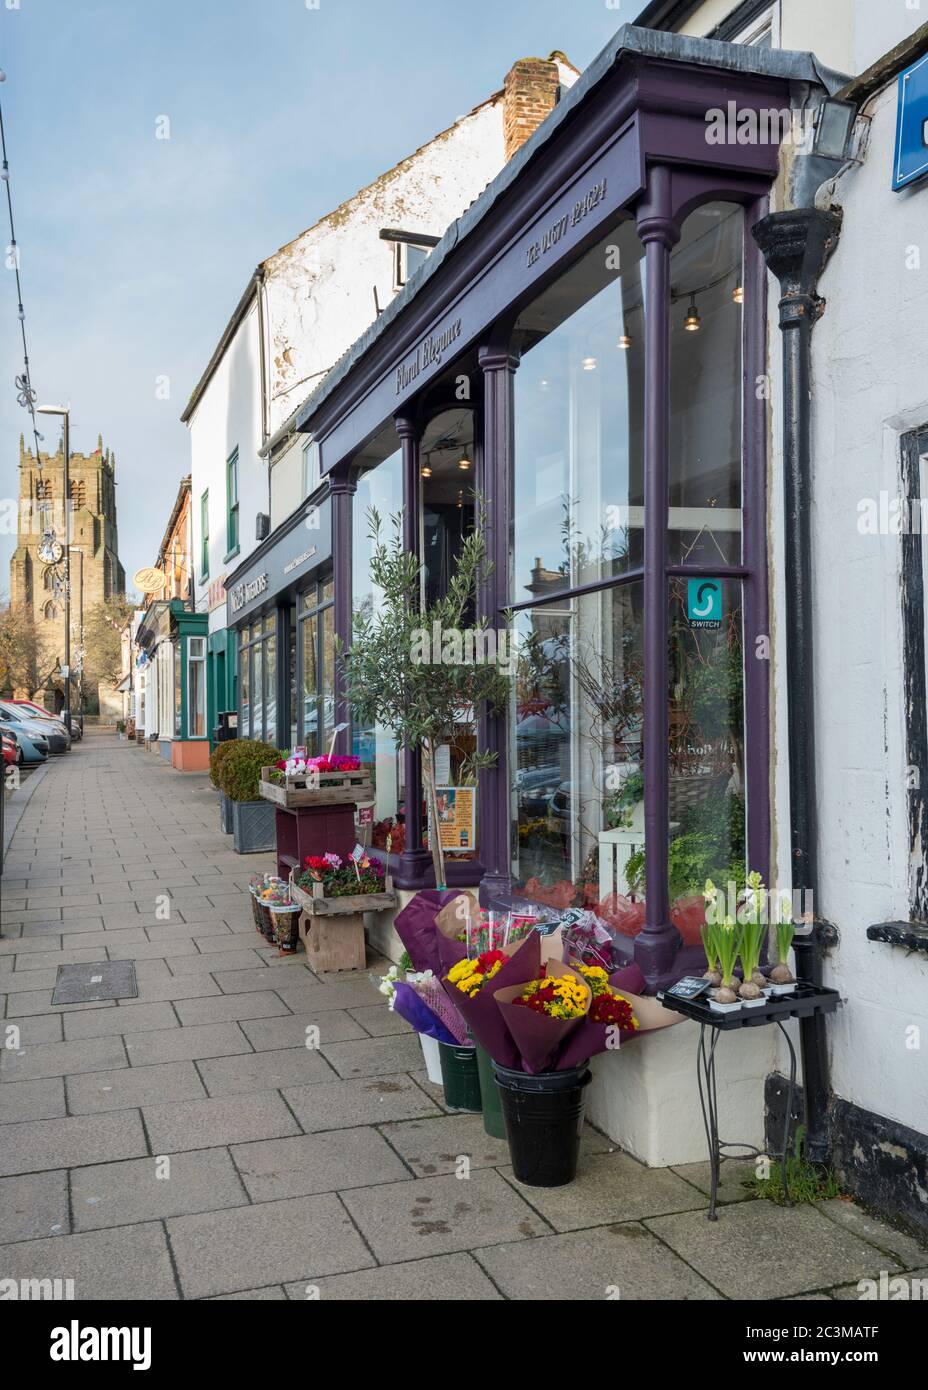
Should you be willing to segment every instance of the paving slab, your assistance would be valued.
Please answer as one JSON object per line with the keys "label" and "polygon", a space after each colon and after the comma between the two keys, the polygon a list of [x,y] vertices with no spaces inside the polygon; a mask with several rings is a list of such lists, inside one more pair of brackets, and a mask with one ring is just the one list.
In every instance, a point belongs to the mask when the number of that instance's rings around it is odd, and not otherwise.
{"label": "paving slab", "polygon": [[73,1280],[73,1297],[77,1300],[112,1301],[135,1300],[144,1301],[176,1299],[178,1295],[163,1227],[155,1222],[107,1230],[40,1239],[4,1246],[2,1252],[4,1277],[19,1280]]}
{"label": "paving slab", "polygon": [[430,1098],[407,1075],[391,1075],[350,1081],[338,1081],[284,1089],[283,1095],[305,1132],[316,1132],[411,1118],[439,1113]]}
{"label": "paving slab", "polygon": [[110,1070],[128,1066],[123,1040],[118,1037],[89,1038],[65,1042],[40,1044],[23,1048],[16,1052],[4,1049],[0,1054],[0,1076],[4,1081],[31,1080],[50,1076],[74,1074],[89,1071]]}
{"label": "paving slab", "polygon": [[270,1202],[229,1211],[168,1219],[167,1225],[183,1291],[186,1298],[202,1298],[251,1286],[258,1287],[369,1267],[375,1263],[337,1197],[330,1194]]}
{"label": "paving slab", "polygon": [[907,1234],[899,1231],[870,1215],[853,1201],[839,1198],[817,1204],[816,1210],[836,1223],[844,1229],[862,1238],[894,1257],[904,1269],[915,1269],[928,1263],[928,1247]]}
{"label": "paving slab", "polygon": [[281,1285],[274,1285],[263,1288],[211,1296],[208,1301],[259,1301],[286,1300],[287,1296]]}
{"label": "paving slab", "polygon": [[251,1200],[258,1202],[407,1180],[412,1174],[388,1144],[373,1128],[364,1127],[235,1146],[231,1151]]}
{"label": "paving slab", "polygon": [[[193,975],[182,977],[173,977],[157,981],[139,981],[138,1003],[182,1000],[217,995],[221,992],[211,976]],[[133,1006],[133,1001],[123,1001],[123,1007]]]}
{"label": "paving slab", "polygon": [[0,1174],[4,1175],[74,1167],[86,1164],[143,1156],[149,1152],[138,1111],[125,1110],[102,1115],[83,1115],[12,1123],[4,1126],[0,1148]]}
{"label": "paving slab", "polygon": [[[719,1203],[752,1200],[755,1190],[753,1183],[754,1159],[745,1162],[728,1160],[721,1164],[717,1199]],[[689,1182],[705,1195],[707,1208],[711,1187],[711,1173],[709,1161],[673,1166],[670,1171]]]}
{"label": "paving slab", "polygon": [[618,1153],[581,1155],[576,1181],[563,1187],[545,1188],[526,1186],[516,1180],[509,1166],[500,1170],[527,1201],[559,1232],[640,1219],[662,1214],[697,1209],[705,1220],[706,1201],[698,1191],[668,1170],[647,1168],[629,1155]]}
{"label": "paving slab", "polygon": [[171,1101],[181,1101],[206,1097],[206,1092],[193,1062],[181,1061],[150,1066],[125,1068],[120,1071],[94,1072],[68,1078],[66,1082],[69,1110],[73,1114],[99,1113]]}
{"label": "paving slab", "polygon": [[[63,1016],[57,1013],[28,1016],[13,1023],[4,1024],[3,1037],[4,1046],[16,1051],[24,1050],[38,1044],[63,1041]],[[10,1031],[13,1026],[19,1029],[17,1036]]]}
{"label": "paving slab", "polygon": [[868,1242],[838,1226],[810,1205],[781,1207],[765,1200],[731,1204],[719,1210],[717,1222],[707,1222],[705,1210],[655,1218],[646,1222],[647,1227],[726,1296],[733,1299],[776,1299],[808,1291],[817,1291],[865,1277],[877,1277],[881,1269],[896,1273],[900,1265]]}
{"label": "paving slab", "polygon": [[367,1005],[349,1011],[352,1017],[362,1025],[368,1034],[377,1037],[411,1032],[411,1025],[397,1013],[386,1005]]}
{"label": "paving slab", "polygon": [[66,1115],[66,1109],[63,1077],[55,1077],[36,1081],[25,1081],[0,1085],[0,1124],[50,1118]]}
{"label": "paving slab", "polygon": [[323,1046],[323,1054],[338,1074],[347,1079],[406,1071],[418,1065],[422,1058],[421,1047],[418,1037],[414,1032],[390,1037],[335,1043]]}
{"label": "paving slab", "polygon": [[928,1302],[928,1266],[920,1269],[897,1274],[887,1272],[881,1280],[879,1275],[862,1279],[851,1285],[830,1289],[830,1298],[839,1301],[913,1301]]}
{"label": "paving slab", "polygon": [[184,1026],[256,1019],[270,1019],[280,1016],[290,1017],[288,1008],[273,991],[267,990],[233,995],[218,995],[207,998],[178,1001],[174,1008]]}
{"label": "paving slab", "polygon": [[485,1133],[482,1115],[460,1114],[382,1124],[380,1128],[383,1135],[419,1178],[454,1172],[464,1156],[474,1168],[493,1167],[509,1163],[508,1142],[490,1137]]}
{"label": "paving slab", "polygon": [[[317,1034],[307,1035],[307,1029],[318,1029],[318,1045],[325,1046],[335,1042],[369,1037],[363,1027],[352,1018],[348,1012],[340,1010],[330,1010],[317,1014],[310,1013],[290,1014],[280,1000],[281,1017],[254,1019],[242,1022],[241,1027],[256,1051],[289,1047],[306,1046],[307,1037],[315,1038]],[[252,997],[247,995],[229,996],[228,1003]]]}
{"label": "paving slab", "polygon": [[158,1031],[178,1027],[178,1020],[169,1002],[134,1004],[131,1009],[119,1005],[113,1010],[90,1010],[71,1013],[64,1016],[64,1033],[67,1040]]}
{"label": "paving slab", "polygon": [[637,1222],[545,1237],[531,1242],[504,1243],[474,1252],[474,1257],[506,1298],[515,1300],[660,1301],[719,1301],[720,1293]]}
{"label": "paving slab", "polygon": [[213,1096],[238,1094],[256,1091],[321,1083],[334,1079],[335,1074],[320,1052],[301,1047],[296,1047],[201,1062],[199,1069],[209,1094]]}
{"label": "paving slab", "polygon": [[7,999],[6,1018],[22,1018],[54,1012],[63,1012],[89,1008],[105,1009],[115,1007],[114,1001],[108,1000],[89,1005],[85,1004],[53,1005],[51,989],[12,994]]}
{"label": "paving slab", "polygon": [[419,1257],[468,1249],[546,1234],[551,1229],[493,1169],[474,1170],[466,1180],[448,1176],[420,1179],[343,1192],[342,1199],[380,1263],[396,1263]]}
{"label": "paving slab", "polygon": [[160,1157],[84,1167],[72,1173],[72,1207],[76,1230],[87,1230],[247,1205],[248,1198],[227,1150],[221,1147]]}
{"label": "paving slab", "polygon": [[229,951],[204,954],[199,952],[188,955],[166,955],[166,962],[172,973],[180,978],[194,974],[207,974],[223,972],[228,969],[234,970],[240,966],[244,967],[250,962],[262,968],[263,963],[254,950]]}
{"label": "paving slab", "polygon": [[502,1297],[472,1255],[461,1253],[437,1256],[319,1279],[309,1284],[301,1282],[285,1286],[289,1299],[300,1300],[319,1297],[322,1301],[402,1301],[412,1303],[422,1301],[499,1301]]}
{"label": "paving slab", "polygon": [[288,1108],[275,1092],[265,1092],[146,1106],[143,1112],[153,1151],[162,1154],[293,1135],[300,1131]]}
{"label": "paving slab", "polygon": [[[0,1243],[66,1234],[70,1232],[67,1173],[60,1170],[0,1178]],[[0,1268],[3,1268],[3,1257],[0,1253]]]}
{"label": "paving slab", "polygon": [[[247,969],[217,970],[213,978],[223,993],[232,994],[268,989],[278,990],[282,987],[296,987],[303,989],[316,986],[316,977],[310,974],[300,962],[298,956],[292,956],[285,965],[262,966]],[[344,1007],[336,1002],[332,1007]]]}
{"label": "paving slab", "polygon": [[247,1039],[235,1023],[216,1023],[140,1033],[126,1038],[125,1044],[132,1067],[138,1067],[171,1061],[218,1057],[252,1052]]}

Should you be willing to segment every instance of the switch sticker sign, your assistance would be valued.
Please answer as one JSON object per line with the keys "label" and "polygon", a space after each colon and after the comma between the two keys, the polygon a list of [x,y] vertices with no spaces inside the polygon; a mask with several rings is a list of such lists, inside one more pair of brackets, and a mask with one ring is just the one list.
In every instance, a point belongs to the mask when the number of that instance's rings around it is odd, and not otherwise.
{"label": "switch sticker sign", "polygon": [[704,630],[717,630],[721,628],[722,614],[722,585],[719,579],[689,579],[687,583],[687,618],[692,628]]}

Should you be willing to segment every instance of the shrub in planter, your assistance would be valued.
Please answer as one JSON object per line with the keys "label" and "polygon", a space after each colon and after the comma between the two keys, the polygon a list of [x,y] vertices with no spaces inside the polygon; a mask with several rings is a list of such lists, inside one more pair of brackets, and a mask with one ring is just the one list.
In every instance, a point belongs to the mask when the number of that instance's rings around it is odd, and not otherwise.
{"label": "shrub in planter", "polygon": [[260,801],[259,784],[262,767],[278,761],[279,749],[260,741],[245,739],[230,740],[225,746],[229,750],[220,761],[218,773],[218,786],[234,803]]}
{"label": "shrub in planter", "polygon": [[209,774],[211,782],[217,789],[221,791],[221,769],[225,760],[239,740],[228,740],[219,743],[210,755],[210,765]]}

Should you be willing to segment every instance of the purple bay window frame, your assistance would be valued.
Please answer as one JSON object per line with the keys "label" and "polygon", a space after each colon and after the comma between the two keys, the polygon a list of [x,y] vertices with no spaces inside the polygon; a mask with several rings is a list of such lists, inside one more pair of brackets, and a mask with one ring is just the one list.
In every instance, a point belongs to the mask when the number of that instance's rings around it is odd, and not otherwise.
{"label": "purple bay window frame", "polygon": [[[609,61],[604,53],[553,117],[458,224],[447,250],[438,247],[423,277],[372,330],[302,409],[296,426],[319,439],[322,471],[332,481],[337,633],[350,641],[352,463],[391,420],[420,420],[425,394],[438,377],[477,355],[483,390],[484,461],[476,474],[487,504],[490,549],[497,571],[481,592],[481,611],[500,624],[508,595],[513,443],[513,378],[519,364],[511,350],[511,330],[520,311],[602,237],[608,218],[635,217],[648,271],[645,304],[645,555],[641,568],[570,590],[572,597],[643,579],[645,611],[645,814],[647,841],[647,918],[634,950],[652,990],[695,965],[668,918],[667,651],[669,575],[708,575],[742,583],[747,840],[749,865],[768,875],[770,846],[768,661],[755,654],[757,638],[768,633],[766,530],[766,394],[754,390],[765,369],[766,271],[749,229],[762,215],[779,164],[776,144],[707,144],[706,111],[732,101],[740,110],[790,106],[789,80],[825,85],[807,55],[740,53],[732,66],[723,45],[702,45],[698,62],[674,53],[675,39],[650,35],[642,48],[635,29],[621,32]],[[738,202],[744,209],[743,278],[742,563],[710,566],[668,564],[669,308],[670,254],[686,218],[701,202]],[[499,764],[479,776],[484,898],[505,893],[512,871],[507,718],[482,716],[480,746],[499,751]],[[525,259],[536,239],[608,173],[609,198],[594,215],[585,203],[578,230]],[[418,530],[417,441],[403,439],[410,537]],[[421,346],[453,323],[459,358],[419,360]],[[401,886],[428,887],[432,865],[420,863],[418,880]],[[347,710],[338,691],[339,721]]]}

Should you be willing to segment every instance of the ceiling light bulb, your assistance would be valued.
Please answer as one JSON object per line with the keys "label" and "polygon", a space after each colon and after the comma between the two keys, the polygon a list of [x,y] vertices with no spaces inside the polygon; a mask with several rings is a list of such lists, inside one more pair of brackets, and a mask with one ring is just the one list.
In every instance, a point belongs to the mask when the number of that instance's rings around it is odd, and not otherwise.
{"label": "ceiling light bulb", "polygon": [[583,370],[589,372],[595,370],[597,365],[597,359],[593,356],[588,356],[583,358],[581,364]]}
{"label": "ceiling light bulb", "polygon": [[628,350],[631,346],[631,338],[628,334],[624,334],[619,337],[617,345],[621,350]]}
{"label": "ceiling light bulb", "polygon": [[686,331],[694,332],[699,330],[701,326],[701,322],[694,295],[691,300],[683,325]]}
{"label": "ceiling light bulb", "polygon": [[744,295],[743,288],[740,283],[735,286],[732,294],[733,302],[737,304],[742,304]]}
{"label": "ceiling light bulb", "polygon": [[457,465],[461,471],[468,471],[471,466],[471,461],[463,454]]}
{"label": "ceiling light bulb", "polygon": [[421,468],[420,473],[421,478],[430,478],[432,475],[432,469],[426,465]]}

